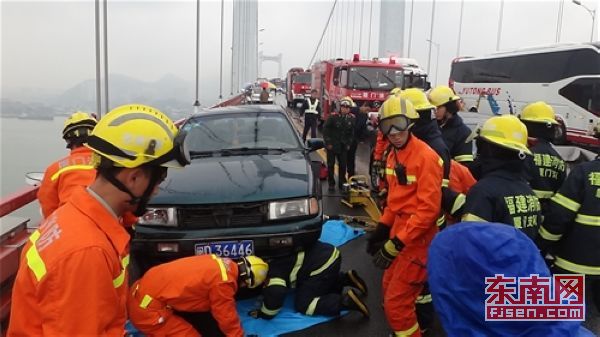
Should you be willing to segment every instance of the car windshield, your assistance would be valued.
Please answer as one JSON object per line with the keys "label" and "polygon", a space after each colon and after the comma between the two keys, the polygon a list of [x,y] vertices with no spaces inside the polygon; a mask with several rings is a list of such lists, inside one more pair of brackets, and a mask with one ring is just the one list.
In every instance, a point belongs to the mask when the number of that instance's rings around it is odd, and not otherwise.
{"label": "car windshield", "polygon": [[190,119],[181,128],[188,133],[187,139],[190,152],[206,153],[230,149],[243,150],[262,149],[279,149],[286,150],[297,149],[301,147],[293,129],[288,120],[278,113],[261,113],[233,114],[206,116],[197,116]]}
{"label": "car windshield", "polygon": [[311,74],[309,73],[302,73],[304,74],[299,74],[295,76],[293,81],[296,83],[310,84],[311,82]]}
{"label": "car windshield", "polygon": [[349,70],[349,76],[348,87],[353,89],[372,90],[379,90],[388,91],[396,87],[400,87],[402,83],[403,74],[401,70],[389,68],[375,67],[351,67]]}

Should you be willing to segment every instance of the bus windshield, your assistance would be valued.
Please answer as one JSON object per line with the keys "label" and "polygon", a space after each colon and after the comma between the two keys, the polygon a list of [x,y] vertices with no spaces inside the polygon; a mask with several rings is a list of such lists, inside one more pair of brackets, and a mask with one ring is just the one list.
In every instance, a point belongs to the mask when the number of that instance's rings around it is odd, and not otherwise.
{"label": "bus windshield", "polygon": [[299,74],[295,76],[293,82],[296,83],[310,84],[311,82],[311,74],[309,73],[302,73],[304,74]]}
{"label": "bus windshield", "polygon": [[348,87],[353,89],[366,90],[377,90],[388,91],[396,87],[402,86],[403,78],[402,70],[392,68],[372,67],[351,67],[349,70]]}

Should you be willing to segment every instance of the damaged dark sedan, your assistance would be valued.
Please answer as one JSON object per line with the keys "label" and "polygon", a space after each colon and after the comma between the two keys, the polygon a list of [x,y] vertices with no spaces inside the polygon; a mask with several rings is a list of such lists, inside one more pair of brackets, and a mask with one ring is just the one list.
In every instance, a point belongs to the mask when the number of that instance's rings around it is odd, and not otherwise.
{"label": "damaged dark sedan", "polygon": [[131,251],[139,272],[143,272],[151,266],[185,256],[210,253],[225,257],[237,257],[254,254],[267,257],[289,254],[299,247],[313,243],[320,235],[323,219],[320,181],[315,173],[315,163],[311,162],[309,153],[323,147],[323,140],[311,139],[304,145],[284,110],[277,106],[250,105],[212,109],[201,112],[187,119],[180,128],[186,132],[192,164],[183,169],[171,169],[166,180],[161,184],[159,192],[151,201],[147,212],[135,227]]}

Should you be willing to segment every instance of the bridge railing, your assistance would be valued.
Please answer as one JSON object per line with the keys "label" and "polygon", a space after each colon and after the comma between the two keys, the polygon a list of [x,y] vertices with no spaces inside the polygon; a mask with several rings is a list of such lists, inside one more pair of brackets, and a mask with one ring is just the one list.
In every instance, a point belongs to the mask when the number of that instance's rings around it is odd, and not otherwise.
{"label": "bridge railing", "polygon": [[40,187],[34,186],[28,186],[0,200],[0,307],[0,326],[2,329],[2,335],[7,326],[7,320],[9,316],[12,292],[12,287],[19,264],[20,255],[23,247],[27,241],[30,234],[34,229],[28,228],[28,224],[31,220],[27,218],[19,217],[11,215],[25,206],[37,200],[37,192]]}

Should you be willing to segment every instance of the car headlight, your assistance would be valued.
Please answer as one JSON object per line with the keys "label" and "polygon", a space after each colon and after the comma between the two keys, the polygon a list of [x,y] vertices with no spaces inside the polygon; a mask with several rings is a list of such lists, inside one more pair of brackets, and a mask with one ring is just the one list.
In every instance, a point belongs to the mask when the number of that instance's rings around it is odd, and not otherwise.
{"label": "car headlight", "polygon": [[319,206],[318,202],[316,198],[309,198],[307,199],[301,199],[286,201],[277,202],[273,202],[269,203],[269,220],[277,220],[286,218],[304,216],[317,214],[319,211]]}
{"label": "car headlight", "polygon": [[138,224],[142,225],[155,226],[168,226],[173,227],[177,226],[176,208],[148,208],[146,213],[138,219]]}

